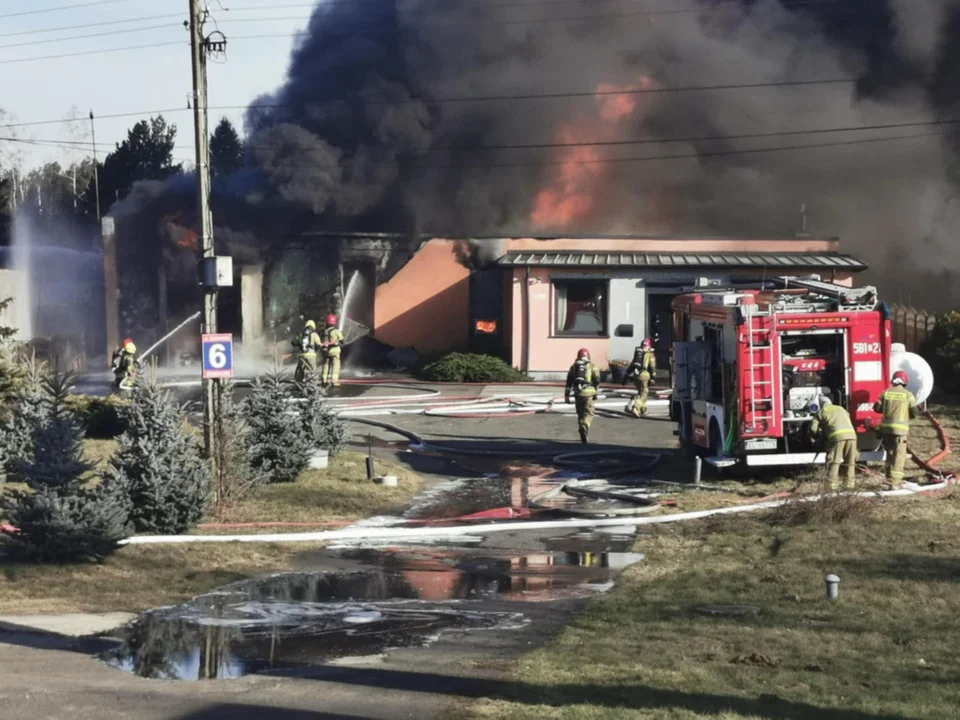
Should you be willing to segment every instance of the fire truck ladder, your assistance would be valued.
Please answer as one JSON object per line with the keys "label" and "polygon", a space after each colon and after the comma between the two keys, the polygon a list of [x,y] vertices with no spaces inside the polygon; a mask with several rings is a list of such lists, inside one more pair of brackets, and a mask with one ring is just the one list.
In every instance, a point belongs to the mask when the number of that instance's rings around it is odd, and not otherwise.
{"label": "fire truck ladder", "polygon": [[860,288],[853,288],[820,280],[818,276],[804,277],[781,276],[775,280],[785,288],[794,287],[805,288],[820,296],[835,299],[843,307],[849,309],[872,310],[876,308],[877,302],[877,289],[873,286],[867,286]]}
{"label": "fire truck ladder", "polygon": [[[749,363],[748,368],[750,387],[750,430],[756,432],[758,428],[758,421],[772,422],[774,418],[773,373],[774,366],[772,329],[773,323],[767,328],[758,328],[755,321],[758,315],[748,309],[747,320],[747,335]],[[762,358],[756,358],[755,353],[760,353]]]}

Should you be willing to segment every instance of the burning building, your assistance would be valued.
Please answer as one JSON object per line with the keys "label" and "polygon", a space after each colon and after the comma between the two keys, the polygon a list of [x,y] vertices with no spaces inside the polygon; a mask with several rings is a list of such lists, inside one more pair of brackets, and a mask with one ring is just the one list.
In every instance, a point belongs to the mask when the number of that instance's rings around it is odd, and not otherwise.
{"label": "burning building", "polygon": [[[431,351],[480,344],[533,371],[543,367],[533,343],[540,322],[551,355],[589,304],[608,306],[591,332],[611,339],[604,352],[618,359],[637,336],[656,331],[648,312],[677,286],[699,276],[726,277],[758,270],[843,274],[864,270],[885,296],[940,310],[960,300],[946,268],[957,264],[955,78],[960,11],[952,2],[791,3],[778,0],[692,0],[683,8],[628,9],[610,0],[572,10],[549,3],[510,8],[450,0],[370,0],[361,11],[343,0],[318,4],[294,49],[283,86],[252,103],[246,116],[246,168],[215,182],[213,208],[218,252],[233,255],[248,288],[258,287],[263,311],[242,313],[243,299],[224,292],[221,325],[236,332],[282,335],[302,320],[341,306],[346,277],[364,277],[363,323],[385,342]],[[190,177],[140,186],[111,211],[117,218],[122,304],[130,317],[162,325],[196,306],[195,251],[184,228],[192,227]],[[794,237],[799,203],[810,207],[811,227],[844,237],[843,256],[836,241]],[[498,318],[470,314],[473,306],[501,301]],[[410,305],[434,308],[429,324],[415,321]],[[609,284],[602,291],[584,282],[602,270]],[[467,238],[503,238],[495,250]],[[645,287],[643,297],[624,289],[631,283]],[[463,240],[423,245],[431,237]],[[496,261],[497,273],[476,272]]]}

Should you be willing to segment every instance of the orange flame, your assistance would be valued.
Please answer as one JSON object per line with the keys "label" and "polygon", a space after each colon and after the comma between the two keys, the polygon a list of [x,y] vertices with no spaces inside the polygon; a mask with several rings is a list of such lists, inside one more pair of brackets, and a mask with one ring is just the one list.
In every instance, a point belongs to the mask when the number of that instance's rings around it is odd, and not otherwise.
{"label": "orange flame", "polygon": [[571,144],[611,141],[617,137],[620,122],[634,114],[640,103],[640,95],[614,94],[656,87],[655,81],[643,75],[634,83],[624,86],[602,83],[596,87],[600,124],[583,119],[560,128],[556,137],[557,144],[570,146],[559,148],[559,170],[550,180],[549,184],[535,195],[530,219],[536,228],[567,227],[587,217],[595,206],[595,197],[600,196],[607,167],[595,147]]}
{"label": "orange flame", "polygon": [[180,227],[179,237],[176,242],[179,247],[190,250],[198,250],[199,248],[196,232],[189,228]]}

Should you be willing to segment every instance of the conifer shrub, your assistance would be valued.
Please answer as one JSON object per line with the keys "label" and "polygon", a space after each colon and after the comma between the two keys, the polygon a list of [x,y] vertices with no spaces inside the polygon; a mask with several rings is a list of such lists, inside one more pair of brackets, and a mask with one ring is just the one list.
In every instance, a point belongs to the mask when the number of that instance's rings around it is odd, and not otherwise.
{"label": "conifer shrub", "polygon": [[251,448],[253,468],[266,474],[271,483],[294,482],[306,468],[313,445],[312,439],[302,429],[298,404],[285,385],[279,373],[274,371],[254,380],[252,393],[244,403],[244,413],[250,425],[252,443]]}
{"label": "conifer shrub", "polygon": [[197,524],[205,513],[210,483],[209,470],[202,456],[196,435],[185,425],[183,409],[176,404],[171,394],[159,387],[154,378],[144,377],[136,385],[128,403],[121,407],[120,416],[127,428],[118,440],[118,448],[108,465],[105,475],[126,489],[130,506],[130,522],[138,533],[180,534]]}
{"label": "conifer shrub", "polygon": [[33,432],[28,455],[8,459],[17,478],[28,484],[28,489],[10,491],[0,497],[0,507],[11,528],[0,530],[0,540],[8,555],[16,559],[37,562],[100,561],[117,549],[121,540],[129,534],[128,520],[129,502],[125,486],[114,478],[105,478],[93,487],[89,487],[87,475],[94,467],[83,457],[83,431],[66,402],[71,385],[69,376],[58,374],[44,381],[45,413]]}

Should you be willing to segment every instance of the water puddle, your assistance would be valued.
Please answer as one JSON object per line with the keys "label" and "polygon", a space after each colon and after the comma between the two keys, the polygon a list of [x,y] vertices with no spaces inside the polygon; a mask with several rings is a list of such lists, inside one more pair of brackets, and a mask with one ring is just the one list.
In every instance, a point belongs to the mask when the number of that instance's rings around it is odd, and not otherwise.
{"label": "water puddle", "polygon": [[119,646],[101,657],[112,666],[145,678],[193,680],[234,678],[253,673],[286,670],[319,665],[340,658],[379,654],[392,649],[430,645],[444,632],[520,628],[525,622],[522,603],[586,597],[609,588],[618,570],[643,558],[635,553],[552,551],[523,555],[467,549],[395,549],[357,550],[325,554],[317,559],[333,566],[330,570],[289,573],[241,581],[177,606],[146,611],[121,631]]}

